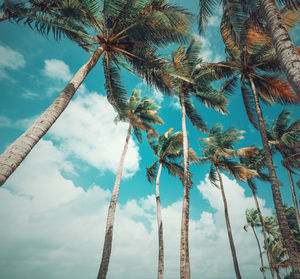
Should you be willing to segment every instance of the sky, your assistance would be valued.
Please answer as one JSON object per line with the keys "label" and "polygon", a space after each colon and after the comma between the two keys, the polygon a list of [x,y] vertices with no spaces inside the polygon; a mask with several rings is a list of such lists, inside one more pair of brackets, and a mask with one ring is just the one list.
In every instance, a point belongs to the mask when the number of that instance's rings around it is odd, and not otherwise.
{"label": "sky", "polygon": [[[117,169],[129,123],[114,124],[115,113],[105,97],[103,69],[100,62],[86,78],[66,110],[15,172],[0,189],[0,278],[10,279],[25,278],[37,279],[96,278],[101,258],[107,210]],[[32,122],[48,107],[76,72],[88,60],[89,55],[74,44],[65,40],[56,43],[51,37],[47,39],[25,27],[7,22],[0,22],[0,153],[29,127]],[[119,195],[111,260],[109,268],[108,278],[150,279],[156,277],[158,252],[155,198],[155,187],[146,180],[145,169],[156,160],[146,140],[140,145],[132,136],[126,157]],[[220,190],[210,185],[207,177],[209,165],[191,166],[194,184],[191,191],[190,252],[192,278],[214,279],[235,277],[225,224]],[[229,207],[232,229],[242,276],[246,279],[260,278],[258,252],[254,236],[243,229],[245,222],[245,210],[255,206],[247,185],[223,174],[224,185]],[[179,180],[170,176],[163,170],[160,186],[165,243],[165,279],[179,278],[179,246],[183,188]],[[236,147],[243,147],[261,143],[258,133],[249,123],[238,91],[230,101],[228,117],[221,115],[197,104],[197,108],[210,127],[220,121],[226,129],[233,125],[238,129],[246,131],[245,138]],[[155,88],[147,88],[145,82],[124,71],[121,77],[129,95],[134,88],[141,89],[143,95],[154,99],[161,107],[159,114],[166,124],[157,128],[161,134],[172,127],[176,131],[181,131],[181,113],[178,101],[165,96]],[[218,31],[222,9],[218,9],[211,19],[205,37],[199,37],[193,27],[194,36],[202,42],[201,56],[207,62],[218,61],[224,59],[224,46]],[[264,215],[269,216],[274,212],[270,185],[257,182],[259,199]],[[280,158],[275,156],[278,178],[284,184],[281,188],[284,203],[292,205],[287,175],[280,166]],[[190,146],[201,156],[199,138],[206,136],[187,123]],[[271,107],[263,107],[265,117],[271,121],[281,112],[283,106],[275,105]],[[193,12],[198,10],[198,1],[178,1],[170,3],[177,3]],[[295,43],[300,44],[300,25],[291,33]],[[299,118],[299,108],[286,107],[293,112],[292,119]]]}

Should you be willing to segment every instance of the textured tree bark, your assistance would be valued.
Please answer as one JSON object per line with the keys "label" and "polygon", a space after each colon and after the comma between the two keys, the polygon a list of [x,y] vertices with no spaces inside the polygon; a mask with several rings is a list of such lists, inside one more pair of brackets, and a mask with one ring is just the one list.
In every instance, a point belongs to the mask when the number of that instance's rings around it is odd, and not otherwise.
{"label": "textured tree bark", "polygon": [[[261,261],[261,265],[263,268],[264,264],[262,254],[262,252],[258,237],[257,236],[256,232],[253,226],[251,224],[251,227],[255,236],[258,246],[260,259]],[[261,271],[263,275],[264,279],[266,279],[265,272],[262,268]]]}
{"label": "textured tree bark", "polygon": [[279,226],[283,241],[283,245],[287,250],[295,279],[300,279],[300,259],[297,252],[297,247],[290,230],[284,210],[278,181],[273,162],[271,153],[270,148],[268,144],[268,140],[264,122],[262,113],[258,97],[254,83],[251,77],[249,79],[251,86],[252,91],[255,101],[256,110],[259,122],[260,132],[264,150],[266,157],[269,173],[271,186],[275,208]]}
{"label": "textured tree bark", "polygon": [[234,267],[237,279],[241,279],[242,278],[240,273],[239,268],[236,252],[234,243],[232,235],[230,222],[229,219],[228,209],[226,197],[225,195],[223,183],[220,171],[218,166],[216,166],[216,169],[218,174],[222,196],[224,206],[225,218],[228,235],[229,241],[233,259]]}
{"label": "textured tree bark", "polygon": [[157,175],[156,182],[156,195],[157,215],[158,230],[159,248],[158,267],[158,279],[163,279],[164,275],[164,254],[163,235],[163,229],[161,211],[161,207],[159,189],[159,184],[162,168],[163,163],[160,163],[159,168]]}
{"label": "textured tree bark", "polygon": [[269,264],[271,274],[273,279],[275,279],[275,272],[274,270],[273,263],[270,251],[267,234],[265,227],[265,226],[260,208],[257,197],[255,191],[255,190],[250,179],[247,179],[248,184],[252,191],[256,206],[258,213],[259,218],[262,226],[262,230],[263,232],[265,244],[267,252],[267,256]]}
{"label": "textured tree bark", "polygon": [[[297,222],[299,231],[300,233],[300,218],[298,205],[296,196],[294,184],[291,172],[290,170],[286,168],[286,169],[288,173],[290,184],[292,196],[295,209],[296,217]],[[286,159],[284,155],[284,154],[280,148],[277,148],[281,154],[283,159]]]}
{"label": "textured tree bark", "polygon": [[190,279],[190,271],[189,248],[189,198],[190,187],[189,170],[188,147],[188,142],[186,124],[186,114],[184,97],[183,93],[180,97],[180,99],[182,110],[182,125],[183,141],[184,163],[184,177],[183,186],[184,190],[183,199],[182,215],[181,228],[181,233],[180,254],[180,279]]}
{"label": "textured tree bark", "polygon": [[103,51],[103,47],[99,47],[93,54],[85,64],[81,67],[68,84],[56,99],[33,124],[30,128],[26,131],[0,155],[0,186],[2,186],[7,179],[25,158],[37,143],[46,133],[65,109],[75,93],[88,74],[96,64]]}
{"label": "textured tree bark", "polygon": [[122,154],[121,156],[119,165],[115,182],[111,199],[108,211],[107,221],[106,226],[105,237],[102,255],[101,263],[97,278],[98,279],[105,279],[107,275],[110,258],[112,245],[113,235],[113,229],[115,213],[118,196],[123,169],[125,157],[127,151],[130,138],[131,134],[132,126],[133,125],[129,124],[128,132]]}
{"label": "textured tree bark", "polygon": [[262,8],[265,14],[268,25],[272,38],[275,49],[281,65],[286,75],[289,82],[300,99],[300,58],[294,45],[290,38],[289,34],[286,27],[282,21],[280,13],[276,4],[274,0],[261,0]]}
{"label": "textured tree bark", "polygon": [[0,13],[0,22],[7,20],[8,20],[8,16],[4,13]]}

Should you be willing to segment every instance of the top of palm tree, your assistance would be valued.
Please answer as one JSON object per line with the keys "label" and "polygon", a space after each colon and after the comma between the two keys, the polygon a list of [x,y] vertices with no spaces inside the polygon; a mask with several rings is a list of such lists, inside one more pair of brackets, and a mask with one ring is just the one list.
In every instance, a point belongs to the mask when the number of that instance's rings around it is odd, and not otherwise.
{"label": "top of palm tree", "polygon": [[139,142],[142,142],[142,135],[141,130],[148,132],[148,131],[155,132],[153,125],[158,124],[164,124],[163,120],[157,115],[158,111],[157,111],[160,107],[154,103],[154,101],[150,99],[145,97],[141,98],[141,90],[134,89],[132,92],[132,96],[129,99],[127,103],[127,110],[121,116],[119,113],[115,120],[116,121],[122,121],[129,122],[133,126],[133,130],[135,135]]}
{"label": "top of palm tree", "polygon": [[244,139],[242,135],[245,132],[236,129],[232,127],[224,131],[221,124],[216,124],[210,129],[209,133],[209,137],[201,138],[203,147],[202,152],[205,156],[199,159],[204,162],[209,161],[212,163],[209,175],[209,178],[212,184],[216,186],[217,177],[215,167],[217,167],[234,175],[236,179],[244,181],[248,178],[253,177],[257,175],[256,171],[248,168],[234,161],[229,158],[240,157],[250,157],[256,153],[254,146],[250,147],[235,149],[234,150],[234,146],[240,139]]}
{"label": "top of palm tree", "polygon": [[[173,128],[171,128],[166,132],[153,138],[149,139],[149,143],[152,150],[157,159],[147,170],[147,178],[149,182],[154,182],[157,172],[157,168],[160,163],[165,167],[172,176],[178,176],[182,182],[183,181],[184,175],[184,170],[181,161],[183,157],[183,137],[182,132],[173,133]],[[197,162],[198,158],[195,152],[190,148],[189,151],[189,160],[192,162]]]}
{"label": "top of palm tree", "polygon": [[246,213],[246,219],[247,223],[248,224],[244,225],[244,230],[247,231],[247,228],[250,226],[254,228],[255,227],[260,227],[261,225],[257,209],[246,209],[245,215]]}
{"label": "top of palm tree", "polygon": [[201,48],[201,42],[193,38],[187,48],[181,46],[172,53],[172,60],[168,66],[168,70],[176,79],[173,87],[179,96],[183,95],[186,109],[186,113],[193,125],[202,131],[206,132],[208,128],[194,106],[190,95],[194,96],[199,101],[206,106],[214,109],[224,114],[228,112],[226,108],[225,108],[228,103],[224,96],[212,87],[210,81],[202,77],[195,78],[194,73],[195,66],[201,62],[202,60],[200,56]]}

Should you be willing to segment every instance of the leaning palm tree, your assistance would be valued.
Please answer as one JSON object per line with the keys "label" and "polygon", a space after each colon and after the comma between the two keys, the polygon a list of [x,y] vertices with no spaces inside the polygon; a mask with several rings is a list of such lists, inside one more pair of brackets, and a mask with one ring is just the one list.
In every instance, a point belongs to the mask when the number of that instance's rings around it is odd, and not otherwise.
{"label": "leaning palm tree", "polygon": [[[228,56],[227,61],[213,64],[207,64],[203,63],[197,66],[197,69],[203,73],[205,71],[213,78],[227,78],[231,76],[223,85],[223,90],[225,94],[232,94],[236,86],[241,86],[241,92],[248,117],[250,121],[260,132],[269,172],[271,187],[277,216],[285,247],[286,247],[291,261],[291,265],[296,278],[300,278],[300,259],[297,254],[296,244],[293,240],[284,212],[282,200],[279,187],[279,182],[277,178],[270,148],[268,144],[268,139],[259,98],[265,103],[270,104],[277,102],[283,104],[298,104],[300,100],[292,91],[291,87],[281,75],[281,68],[273,47],[266,43],[266,38],[263,33],[256,31],[254,18],[250,17],[244,24],[242,30],[233,34],[232,30],[232,26],[228,26],[226,19],[223,18],[221,24],[221,32]],[[285,17],[290,19],[291,25],[294,25],[296,21],[293,17],[293,11],[284,11]],[[244,40],[238,41],[236,33]]]}
{"label": "leaning palm tree", "polygon": [[[235,178],[240,181],[244,181],[248,178],[256,176],[256,171],[247,168],[228,158],[233,157],[248,157],[255,153],[255,147],[250,147],[233,150],[234,144],[244,137],[240,134],[244,133],[232,127],[224,131],[220,124],[216,124],[209,130],[209,137],[205,138],[201,138],[203,145],[202,151],[205,156],[199,159],[203,162],[210,162],[211,164],[210,170],[208,178],[214,186],[219,187],[220,185],[224,207],[225,218],[228,236],[233,259],[234,266],[236,277],[237,279],[241,278],[235,247],[232,235],[230,222],[229,218],[227,202],[225,194],[223,182],[220,170],[227,171],[235,176]],[[219,180],[219,186],[217,183]]]}
{"label": "leaning palm tree", "polygon": [[258,245],[259,253],[261,264],[260,271],[261,271],[264,278],[265,279],[266,279],[264,262],[263,261],[262,251],[257,234],[255,230],[256,227],[260,227],[261,225],[258,214],[258,211],[255,209],[247,209],[245,213],[246,215],[247,224],[244,226],[244,230],[247,231],[247,227],[251,227]]}
{"label": "leaning palm tree", "polygon": [[283,158],[282,162],[284,166],[288,173],[292,195],[294,205],[296,212],[296,217],[299,229],[300,227],[300,218],[297,200],[292,175],[292,169],[289,163],[291,162],[290,157],[300,152],[300,118],[291,124],[290,112],[284,109],[273,122],[268,128],[267,126],[267,132],[270,145],[274,146],[275,150],[279,152]]}
{"label": "leaning palm tree", "polygon": [[[199,0],[200,11],[199,12],[199,32],[202,33],[205,29],[208,23],[208,19],[212,14],[217,5],[223,3],[224,15],[226,14],[226,20],[228,25],[234,25],[239,21],[238,17],[242,18],[248,15],[250,10],[255,12],[260,22],[260,26],[265,26],[267,23],[268,31],[265,27],[263,29],[265,33],[269,33],[268,35],[273,43],[282,68],[294,90],[300,99],[300,59],[299,52],[294,45],[289,35],[289,26],[282,16],[274,0],[205,0]],[[288,9],[299,9],[300,0],[278,0],[277,3],[286,5]]]}
{"label": "leaning palm tree", "polygon": [[80,46],[93,52],[88,61],[81,67],[58,97],[42,115],[35,121],[33,125],[0,155],[0,185],[2,185],[62,113],[87,75],[94,67],[102,54],[105,79],[105,85],[108,99],[118,113],[122,114],[126,106],[126,91],[120,80],[119,65],[132,70],[151,85],[156,85],[164,92],[169,93],[168,79],[163,73],[162,69],[165,63],[155,52],[158,47],[165,46],[171,43],[185,41],[190,17],[188,13],[178,7],[169,5],[168,1],[154,0],[141,1],[137,0],[104,0],[100,2],[96,0],[80,0],[81,14],[84,18],[81,22],[88,26],[87,31],[77,31],[63,21],[59,22],[54,18],[50,16],[37,15],[39,21],[45,30],[52,27],[58,27],[78,36],[88,43],[79,42]]}
{"label": "leaning palm tree", "polygon": [[201,46],[200,41],[192,40],[188,48],[186,49],[182,46],[172,53],[172,61],[169,66],[169,71],[175,76],[181,77],[175,80],[173,88],[177,93],[182,110],[182,130],[183,136],[184,170],[184,178],[183,183],[184,187],[183,200],[181,230],[180,267],[180,273],[181,279],[190,279],[189,242],[188,236],[189,218],[189,196],[190,188],[188,148],[188,141],[186,125],[186,115],[188,116],[192,124],[201,131],[205,132],[207,131],[207,127],[202,118],[197,112],[192,100],[192,96],[193,96],[204,105],[219,111],[222,113],[227,113],[225,107],[227,103],[226,99],[215,90],[211,86],[209,81],[202,77],[194,79],[193,73],[195,66],[201,62],[200,53]]}
{"label": "leaning palm tree", "polygon": [[129,123],[129,126],[125,143],[123,151],[121,157],[117,173],[112,195],[109,207],[108,212],[106,227],[104,244],[101,263],[97,279],[104,279],[107,275],[112,246],[113,232],[114,219],[117,201],[120,185],[124,163],[125,156],[127,151],[129,142],[131,135],[132,130],[140,142],[142,140],[142,136],[141,131],[153,131],[153,124],[163,124],[162,120],[157,114],[157,109],[159,108],[151,99],[147,98],[141,98],[141,90],[133,90],[132,96],[130,98],[127,104],[128,108],[127,113],[121,116],[123,117],[117,116],[117,120],[121,120]]}
{"label": "leaning palm tree", "polygon": [[[184,169],[182,165],[178,160],[182,159],[183,155],[182,147],[183,137],[182,132],[177,132],[172,134],[174,128],[170,128],[167,132],[152,140],[149,140],[149,143],[155,155],[158,159],[147,169],[147,177],[148,181],[152,183],[156,180],[156,198],[157,212],[158,232],[159,246],[158,269],[158,278],[162,279],[164,275],[164,257],[163,234],[163,229],[161,213],[161,207],[159,189],[159,184],[162,168],[166,168],[171,176],[178,176],[181,181],[183,181],[184,175]],[[190,150],[189,154],[190,159],[197,158],[194,153]]]}
{"label": "leaning palm tree", "polygon": [[[240,164],[250,169],[256,170],[257,174],[256,178],[262,181],[269,181],[269,177],[268,175],[264,173],[263,169],[267,166],[264,153],[262,149],[257,147],[256,146],[255,154],[250,157],[243,157],[239,158]],[[256,194],[257,192],[257,188],[254,181],[254,178],[247,178],[247,183],[252,192],[255,203],[258,216],[260,221],[260,225],[262,228],[262,230],[264,238],[265,247],[267,252],[267,256],[269,263],[270,271],[273,279],[275,279],[275,273],[272,262],[272,259],[269,247],[269,242],[265,225],[263,216],[262,215],[258,199]]]}

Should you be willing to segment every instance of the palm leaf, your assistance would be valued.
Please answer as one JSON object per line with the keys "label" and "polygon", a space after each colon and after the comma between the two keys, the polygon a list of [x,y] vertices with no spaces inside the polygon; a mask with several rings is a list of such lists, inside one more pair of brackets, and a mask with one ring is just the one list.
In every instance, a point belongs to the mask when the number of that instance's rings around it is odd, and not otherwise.
{"label": "palm leaf", "polygon": [[146,172],[147,180],[151,183],[153,183],[155,181],[157,173],[158,165],[159,162],[157,161],[155,162],[148,168],[146,168]]}

